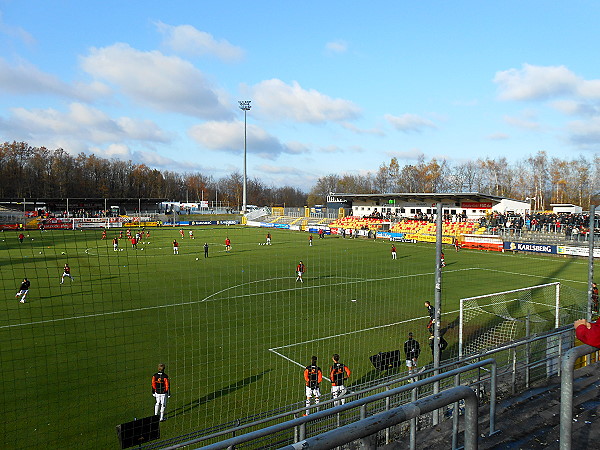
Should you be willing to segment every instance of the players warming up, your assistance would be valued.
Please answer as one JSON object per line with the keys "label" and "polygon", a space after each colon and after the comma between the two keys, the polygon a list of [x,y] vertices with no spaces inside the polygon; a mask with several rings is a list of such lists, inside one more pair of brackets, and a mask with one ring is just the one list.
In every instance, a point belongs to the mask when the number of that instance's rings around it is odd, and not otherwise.
{"label": "players warming up", "polygon": [[189,238],[191,239],[195,239],[194,236],[193,230],[189,230],[188,232],[189,234]]}
{"label": "players warming up", "polygon": [[312,234],[309,234],[308,240],[309,242],[309,246],[313,247],[312,246],[313,242],[313,238]]}
{"label": "players warming up", "polygon": [[[351,372],[347,366],[339,362],[339,354],[334,354],[332,358],[334,364],[330,368],[330,378],[332,385],[331,392],[334,399],[341,397],[346,393],[345,382],[350,376]],[[346,403],[342,397],[339,401],[334,402],[335,406]]]}
{"label": "players warming up", "polygon": [[418,358],[420,354],[420,345],[418,341],[414,340],[412,332],[408,332],[408,338],[404,344],[404,350],[406,357],[406,367],[407,365],[409,375],[415,375],[417,372],[417,366]]}
{"label": "players warming up", "polygon": [[119,241],[117,237],[114,237],[112,243],[113,241],[113,249],[114,251],[118,251],[118,243]]}
{"label": "players warming up", "polygon": [[21,297],[20,302],[21,303],[25,303],[27,294],[30,287],[30,281],[26,278],[24,278],[22,282],[18,292],[16,294],[16,298]]}
{"label": "players warming up", "polygon": [[152,394],[155,398],[155,404],[154,415],[160,415],[160,421],[166,420],[164,416],[167,404],[167,400],[170,396],[170,383],[168,375],[164,373],[165,365],[161,363],[162,364],[158,364],[158,371],[152,376]]}
{"label": "players warming up", "polygon": [[302,261],[300,261],[296,268],[297,278],[296,277],[296,282],[299,281],[303,283],[303,274],[305,271],[305,266]]}
{"label": "players warming up", "polygon": [[68,264],[66,263],[64,266],[63,271],[63,275],[62,273],[60,284],[63,284],[64,280],[65,277],[69,277],[71,280],[71,282],[74,281],[74,277],[70,274],[71,270]]}
{"label": "players warming up", "polygon": [[225,248],[226,252],[230,252],[231,248],[231,242],[229,238],[227,237],[225,241]]}
{"label": "players warming up", "polygon": [[179,254],[179,244],[175,239],[173,242],[173,254]]}
{"label": "players warming up", "polygon": [[204,249],[204,257],[207,258],[209,257],[209,247],[208,243],[205,243],[203,247]]}
{"label": "players warming up", "polygon": [[269,232],[266,236],[266,245],[271,245],[271,235]]}
{"label": "players warming up", "polygon": [[391,250],[391,255],[393,260],[397,259],[397,253],[395,245],[392,245]]}
{"label": "players warming up", "polygon": [[184,230],[182,229],[180,229],[179,232],[182,239],[184,238]]}
{"label": "players warming up", "polygon": [[[306,398],[306,406],[307,408],[311,406],[311,400],[315,399],[313,404],[317,405],[320,400],[320,384],[322,380],[322,372],[321,368],[317,366],[317,356],[311,356],[311,364],[305,367],[304,373]],[[304,415],[309,415],[309,409],[307,409]]]}
{"label": "players warming up", "polygon": [[444,253],[442,252],[441,251],[440,258],[440,267],[444,267],[446,266]]}

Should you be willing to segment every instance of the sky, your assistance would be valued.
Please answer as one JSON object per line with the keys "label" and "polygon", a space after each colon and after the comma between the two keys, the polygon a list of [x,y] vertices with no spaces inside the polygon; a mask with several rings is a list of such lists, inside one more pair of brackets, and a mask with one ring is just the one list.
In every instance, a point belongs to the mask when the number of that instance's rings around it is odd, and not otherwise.
{"label": "sky", "polygon": [[[31,145],[124,160],[163,170],[201,174],[218,179],[243,170],[244,133],[246,129],[248,178],[257,178],[268,186],[292,186],[308,191],[320,177],[333,174],[372,174],[395,156],[401,165],[434,158],[456,164],[479,158],[504,158],[515,163],[543,151],[561,159],[590,158],[600,150],[600,1],[402,1],[232,1],[14,0],[0,0],[0,142],[24,141]],[[238,101],[251,100],[245,125]]]}

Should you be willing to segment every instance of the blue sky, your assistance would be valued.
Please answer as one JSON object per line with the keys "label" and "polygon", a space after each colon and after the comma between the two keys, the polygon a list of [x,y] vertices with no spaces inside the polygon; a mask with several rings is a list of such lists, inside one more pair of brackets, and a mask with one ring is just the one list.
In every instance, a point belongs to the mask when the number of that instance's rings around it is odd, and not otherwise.
{"label": "blue sky", "polygon": [[309,190],[319,177],[332,173],[367,173],[396,156],[402,165],[414,163],[420,155],[460,163],[469,159],[505,157],[515,163],[540,151],[565,159],[593,156],[600,148],[600,64],[598,60],[600,3],[589,1],[375,1],[253,1],[44,1],[0,0],[0,140],[25,141],[32,145],[128,160],[164,170],[196,172],[219,178],[242,168],[244,127],[238,100],[252,100],[248,118],[248,175],[271,185],[290,185]]}

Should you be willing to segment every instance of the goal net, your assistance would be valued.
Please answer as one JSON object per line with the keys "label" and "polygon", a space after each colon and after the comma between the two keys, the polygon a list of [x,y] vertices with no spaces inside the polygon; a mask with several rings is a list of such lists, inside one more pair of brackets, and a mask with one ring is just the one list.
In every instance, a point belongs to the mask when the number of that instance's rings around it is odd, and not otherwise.
{"label": "goal net", "polygon": [[[460,299],[459,328],[459,357],[480,352],[526,336],[557,328],[581,314],[581,307],[573,308],[574,302],[569,295],[563,296],[560,282],[555,282],[534,286],[467,298]],[[582,304],[581,298],[578,303]]]}

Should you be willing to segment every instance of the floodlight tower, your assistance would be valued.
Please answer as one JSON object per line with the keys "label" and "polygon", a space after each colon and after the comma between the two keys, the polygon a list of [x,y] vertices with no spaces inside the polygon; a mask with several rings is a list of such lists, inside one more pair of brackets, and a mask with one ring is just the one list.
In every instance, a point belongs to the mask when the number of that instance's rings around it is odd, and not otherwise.
{"label": "floodlight tower", "polygon": [[246,214],[247,204],[247,147],[247,123],[246,119],[247,113],[251,108],[250,101],[239,101],[239,106],[244,112],[244,150],[243,173],[243,195],[242,214]]}

